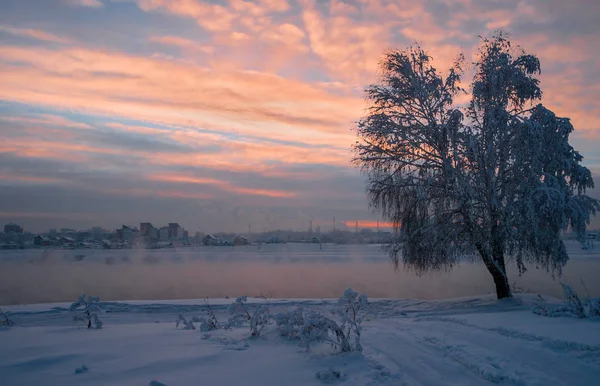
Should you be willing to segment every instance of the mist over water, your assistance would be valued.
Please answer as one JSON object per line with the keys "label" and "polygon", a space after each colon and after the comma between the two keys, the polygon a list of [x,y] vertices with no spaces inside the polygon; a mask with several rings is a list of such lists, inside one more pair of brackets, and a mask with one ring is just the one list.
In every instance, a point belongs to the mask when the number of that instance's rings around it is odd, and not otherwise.
{"label": "mist over water", "polygon": [[[481,264],[465,262],[448,272],[429,273],[420,277],[402,267],[395,271],[386,253],[374,245],[323,245],[322,251],[317,244],[272,244],[263,246],[182,248],[157,250],[42,250],[0,251],[0,305],[72,301],[81,293],[93,294],[104,300],[158,300],[213,297],[257,296],[265,293],[278,298],[325,298],[338,297],[347,286],[366,293],[371,297],[383,297],[425,299],[447,298],[495,293],[490,275]],[[583,251],[577,243],[568,243],[571,258],[560,279],[554,280],[550,274],[533,266],[520,278],[511,264],[509,280],[519,290],[560,297],[562,293],[559,280],[569,283],[584,294],[583,281],[591,296],[600,296],[600,249]]]}

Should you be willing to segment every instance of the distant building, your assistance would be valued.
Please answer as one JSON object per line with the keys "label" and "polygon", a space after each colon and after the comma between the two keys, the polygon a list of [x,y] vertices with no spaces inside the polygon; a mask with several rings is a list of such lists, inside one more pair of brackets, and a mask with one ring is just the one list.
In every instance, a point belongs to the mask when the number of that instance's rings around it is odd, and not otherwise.
{"label": "distant building", "polygon": [[178,223],[169,223],[168,226],[169,231],[168,236],[168,238],[172,240],[175,239],[182,238],[183,236],[182,231],[181,233],[181,228]]}
{"label": "distant building", "polygon": [[20,226],[14,223],[9,223],[4,226],[4,233],[13,233],[22,234],[23,232],[23,228]]}
{"label": "distant building", "polygon": [[60,237],[58,240],[59,245],[64,246],[71,246],[75,244],[75,239],[71,238],[72,237],[62,236],[64,237]]}
{"label": "distant building", "polygon": [[235,245],[249,245],[250,243],[250,242],[246,237],[239,235],[234,238],[233,243]]}
{"label": "distant building", "polygon": [[143,223],[140,223],[140,232],[142,236],[152,240],[159,240],[159,229],[155,228],[151,223],[147,222]]}
{"label": "distant building", "polygon": [[48,246],[53,244],[52,240],[48,237],[46,236],[38,235],[34,237],[34,245],[41,246]]}
{"label": "distant building", "polygon": [[158,239],[161,241],[165,241],[169,240],[169,228],[167,227],[161,227],[159,230],[159,235]]}
{"label": "distant building", "polygon": [[220,242],[220,240],[214,236],[210,234],[207,234],[202,240],[203,244],[208,246],[209,245],[218,245]]}
{"label": "distant building", "polygon": [[122,225],[122,228],[116,230],[117,238],[121,241],[125,241],[130,242],[134,240],[135,238],[139,237],[140,233],[138,229],[137,228],[132,226]]}

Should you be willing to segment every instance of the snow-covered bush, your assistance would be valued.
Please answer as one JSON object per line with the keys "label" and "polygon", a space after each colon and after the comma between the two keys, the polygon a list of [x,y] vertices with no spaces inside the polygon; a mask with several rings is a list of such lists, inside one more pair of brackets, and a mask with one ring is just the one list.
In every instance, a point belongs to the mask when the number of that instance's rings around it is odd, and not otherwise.
{"label": "snow-covered bush", "polygon": [[587,316],[591,318],[593,317],[596,318],[600,318],[600,298],[591,298],[593,299],[588,299],[588,300],[584,305],[584,309]]}
{"label": "snow-covered bush", "polygon": [[545,303],[541,296],[538,295],[540,301],[534,303],[534,306],[532,312],[539,315],[553,317],[562,317],[560,316],[583,318],[596,318],[600,317],[600,298],[590,298],[588,297],[582,300],[572,287],[561,282],[565,296],[565,305],[551,306]]}
{"label": "snow-covered bush", "polygon": [[176,321],[176,326],[177,328],[181,325],[184,330],[195,330],[196,328],[193,323],[198,321],[199,323],[200,319],[196,317],[194,317],[188,321],[182,314],[178,314],[178,318]]}
{"label": "snow-covered bush", "polygon": [[8,317],[5,312],[0,309],[0,326],[10,327],[14,326],[14,322],[10,319]]}
{"label": "snow-covered bush", "polygon": [[533,303],[534,304],[532,310],[533,313],[543,316],[549,316],[549,311],[550,313],[548,306],[545,302],[543,298],[538,293],[538,300]]}
{"label": "snow-covered bush", "polygon": [[270,316],[269,304],[270,302],[268,298],[264,297],[266,304],[255,306],[252,313],[251,313],[247,303],[247,296],[237,297],[234,303],[229,306],[229,310],[232,315],[226,327],[239,327],[248,322],[251,330],[251,335],[257,337],[269,322]]}
{"label": "snow-covered bush", "polygon": [[99,297],[88,296],[86,300],[86,294],[82,294],[77,301],[72,303],[69,311],[74,312],[73,319],[76,323],[80,322],[86,324],[88,329],[94,328],[95,329],[101,329],[103,325],[102,321],[99,319],[98,315],[101,311],[99,304]]}
{"label": "snow-covered bush", "polygon": [[566,284],[560,283],[563,288],[566,300],[567,306],[573,315],[579,318],[585,318],[586,316],[584,305],[579,296],[572,288],[572,287]]}
{"label": "snow-covered bush", "polygon": [[206,308],[205,312],[208,317],[199,319],[200,325],[200,331],[210,331],[218,329],[221,327],[216,316],[213,311],[210,305],[208,298],[205,298],[204,301]]}
{"label": "snow-covered bush", "polygon": [[354,291],[350,288],[345,290],[345,291],[343,296],[338,300],[338,306],[335,312],[342,317],[341,327],[344,331],[344,333],[349,339],[352,335],[354,338],[354,350],[358,351],[362,351],[362,347],[360,341],[362,329],[361,325],[366,315],[366,309],[368,306],[368,299],[366,294],[359,295],[358,292]]}
{"label": "snow-covered bush", "polygon": [[305,322],[303,312],[303,307],[299,307],[295,309],[296,310],[281,313],[274,315],[273,318],[275,321],[280,335],[286,337],[291,340],[292,339],[300,339],[302,328]]}
{"label": "snow-covered bush", "polygon": [[300,346],[305,347],[308,352],[310,349],[310,345],[314,342],[324,342],[329,344],[334,348],[338,349],[342,352],[347,352],[352,351],[352,347],[348,338],[344,333],[343,329],[334,321],[318,313],[311,313],[305,318],[305,322],[301,330],[300,340],[301,338]]}
{"label": "snow-covered bush", "polygon": [[332,347],[336,348],[343,352],[354,351],[362,351],[361,338],[362,327],[361,325],[366,315],[366,308],[368,305],[368,300],[365,294],[360,295],[355,291],[349,288],[345,290],[344,295],[339,299],[333,313],[342,316],[340,324],[331,319],[317,313],[311,313],[307,317],[301,331],[301,345],[305,347],[309,350],[311,342],[317,341],[330,343]]}

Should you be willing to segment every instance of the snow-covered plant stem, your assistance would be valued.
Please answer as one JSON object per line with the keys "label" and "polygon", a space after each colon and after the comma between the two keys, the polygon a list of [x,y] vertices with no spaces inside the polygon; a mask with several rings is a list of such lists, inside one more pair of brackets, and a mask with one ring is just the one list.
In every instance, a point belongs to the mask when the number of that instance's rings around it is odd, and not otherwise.
{"label": "snow-covered plant stem", "polygon": [[0,326],[5,326],[10,327],[14,326],[14,322],[10,319],[8,317],[5,312],[0,309],[0,318],[1,316],[0,322]]}
{"label": "snow-covered plant stem", "polygon": [[352,335],[354,335],[354,350],[358,351],[362,351],[361,341],[360,343],[362,328],[361,324],[366,315],[366,308],[368,304],[368,299],[366,294],[362,294],[359,296],[358,292],[354,291],[350,288],[345,290],[345,291],[343,296],[338,300],[338,309],[337,313],[342,316],[342,322],[341,326],[348,338]]}
{"label": "snow-covered plant stem", "polygon": [[77,301],[71,304],[70,309],[72,312],[76,312],[73,317],[76,322],[82,321],[87,323],[87,329],[101,329],[103,325],[98,316],[101,311],[99,305],[99,297],[95,297],[89,296],[86,300],[86,295],[82,294]]}
{"label": "snow-covered plant stem", "polygon": [[255,337],[260,336],[260,333],[269,322],[270,316],[270,312],[269,308],[270,298],[262,296],[266,303],[255,307],[252,313],[250,311],[247,304],[247,296],[237,297],[234,303],[230,305],[229,310],[232,316],[229,320],[228,326],[238,326],[246,322],[250,323],[251,335]]}
{"label": "snow-covered plant stem", "polygon": [[194,318],[188,321],[182,314],[178,314],[178,318],[176,321],[176,327],[180,327],[178,326],[182,325],[184,330],[194,330],[196,329],[193,323],[195,321],[199,321],[195,318]]}
{"label": "snow-covered plant stem", "polygon": [[361,343],[362,323],[366,315],[366,308],[368,304],[368,300],[365,294],[360,295],[355,291],[349,288],[345,290],[344,295],[339,299],[333,314],[341,315],[342,319],[340,324],[322,315],[314,313],[309,315],[305,320],[301,333],[301,345],[309,349],[311,341],[326,342],[343,352],[356,351],[361,352],[363,349]]}

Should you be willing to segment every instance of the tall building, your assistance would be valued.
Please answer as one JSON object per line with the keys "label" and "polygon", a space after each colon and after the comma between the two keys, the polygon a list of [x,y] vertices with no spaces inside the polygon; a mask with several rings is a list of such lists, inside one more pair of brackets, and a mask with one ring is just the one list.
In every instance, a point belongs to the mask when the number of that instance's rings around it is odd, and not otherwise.
{"label": "tall building", "polygon": [[174,239],[181,238],[182,236],[181,228],[178,223],[169,223],[168,226],[169,232],[168,230],[168,235],[169,239]]}
{"label": "tall building", "polygon": [[159,240],[161,241],[165,241],[169,240],[170,229],[167,227],[161,227],[159,230]]}
{"label": "tall building", "polygon": [[4,226],[4,233],[15,233],[22,234],[23,232],[23,228],[20,226],[14,223],[9,223]]}

